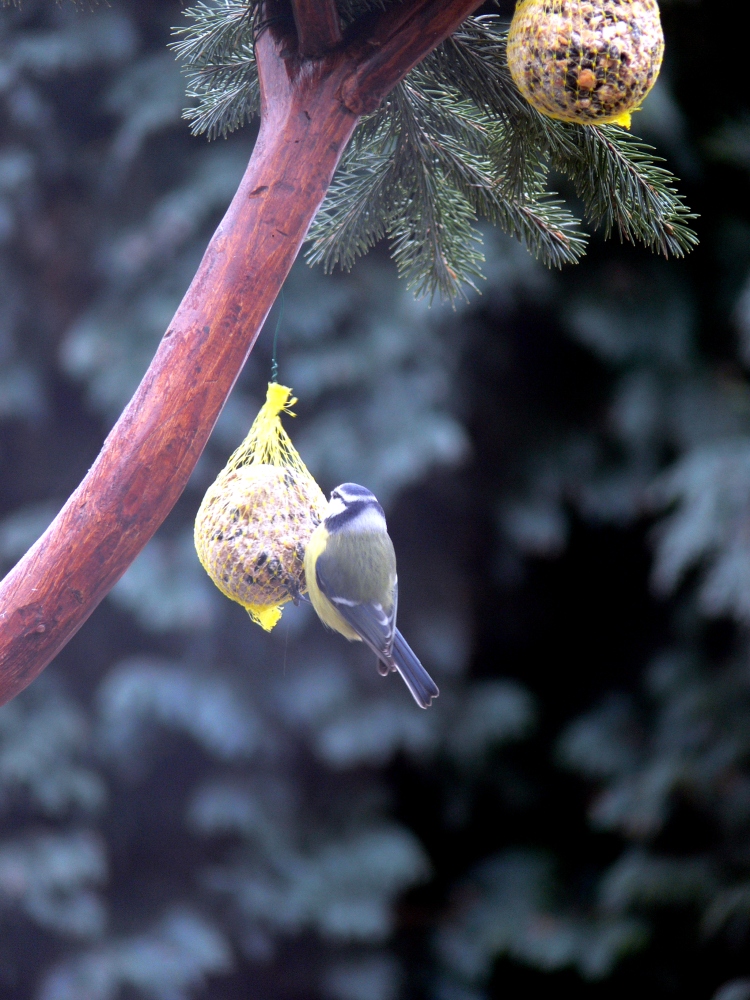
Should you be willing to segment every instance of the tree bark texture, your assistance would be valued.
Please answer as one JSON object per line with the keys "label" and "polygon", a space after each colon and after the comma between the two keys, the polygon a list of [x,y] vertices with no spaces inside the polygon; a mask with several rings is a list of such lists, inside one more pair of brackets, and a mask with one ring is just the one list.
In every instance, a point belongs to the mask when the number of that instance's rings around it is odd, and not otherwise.
{"label": "tree bark texture", "polygon": [[298,43],[299,54],[306,58],[318,58],[336,47],[341,42],[341,28],[335,0],[292,0]]}
{"label": "tree bark texture", "polygon": [[[373,28],[372,42],[346,41],[339,50],[318,60],[300,58],[291,39],[280,37],[268,27],[255,44],[263,98],[261,128],[247,171],[139,388],[107,438],[94,466],[47,530],[0,585],[0,705],[29,684],[78,630],[162,523],[183,490],[299,250],[361,112],[376,102],[480,4],[480,0],[418,0],[399,9],[396,21],[383,15]],[[325,38],[326,20],[321,20],[316,38]],[[306,3],[298,0],[294,12],[300,17]]]}

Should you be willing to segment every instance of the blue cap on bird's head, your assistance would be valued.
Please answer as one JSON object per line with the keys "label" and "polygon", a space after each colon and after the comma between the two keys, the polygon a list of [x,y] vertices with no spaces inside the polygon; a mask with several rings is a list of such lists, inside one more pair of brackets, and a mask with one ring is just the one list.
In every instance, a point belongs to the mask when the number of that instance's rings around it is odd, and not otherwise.
{"label": "blue cap on bird's head", "polygon": [[354,483],[344,483],[335,488],[332,492],[328,506],[324,515],[324,520],[328,527],[335,530],[351,524],[356,520],[363,527],[362,517],[367,517],[368,513],[379,522],[378,526],[385,530],[385,516],[382,508],[374,494],[366,488]]}
{"label": "blue cap on bird's head", "polygon": [[324,516],[325,523],[332,528],[341,528],[345,524],[350,524],[355,518],[359,519],[369,511],[382,521],[383,530],[385,530],[385,514],[378,501],[377,497],[364,486],[360,486],[356,483],[343,483],[333,491]]}
{"label": "blue cap on bird's head", "polygon": [[364,487],[354,483],[344,483],[335,488],[331,494],[331,500],[337,498],[341,500],[346,504],[361,502],[377,502],[377,499],[371,491]]}

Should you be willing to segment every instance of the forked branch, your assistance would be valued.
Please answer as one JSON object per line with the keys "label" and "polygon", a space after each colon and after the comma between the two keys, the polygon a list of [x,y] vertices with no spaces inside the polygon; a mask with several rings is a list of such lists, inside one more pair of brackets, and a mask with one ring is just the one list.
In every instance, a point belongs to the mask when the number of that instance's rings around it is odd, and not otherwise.
{"label": "forked branch", "polygon": [[[76,632],[159,527],[182,492],[306,235],[362,110],[375,104],[423,57],[459,26],[482,0],[404,0],[404,4],[378,18],[367,43],[354,38],[321,59],[305,60],[273,18],[255,43],[263,99],[261,128],[247,171],[139,388],[105,442],[95,464],[47,531],[0,584],[0,704],[29,684]],[[304,46],[317,47],[325,37],[324,15],[309,21]],[[294,11],[302,24],[304,11],[332,9],[332,0],[295,0]]]}

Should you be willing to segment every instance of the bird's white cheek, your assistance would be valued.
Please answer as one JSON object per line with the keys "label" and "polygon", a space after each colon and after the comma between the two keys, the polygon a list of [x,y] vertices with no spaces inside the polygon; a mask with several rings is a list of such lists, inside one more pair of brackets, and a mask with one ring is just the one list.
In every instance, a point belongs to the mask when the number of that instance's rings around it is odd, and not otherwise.
{"label": "bird's white cheek", "polygon": [[347,509],[346,505],[342,499],[337,497],[331,499],[325,512],[324,519],[338,515],[342,513]]}

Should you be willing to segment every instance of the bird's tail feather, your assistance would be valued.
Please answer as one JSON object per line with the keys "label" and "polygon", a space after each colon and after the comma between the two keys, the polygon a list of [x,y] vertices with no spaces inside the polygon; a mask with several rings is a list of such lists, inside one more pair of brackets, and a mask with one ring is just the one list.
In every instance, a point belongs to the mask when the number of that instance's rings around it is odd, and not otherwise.
{"label": "bird's tail feather", "polygon": [[392,653],[393,664],[402,677],[418,705],[422,708],[429,708],[433,698],[438,696],[440,691],[397,628],[394,634]]}

